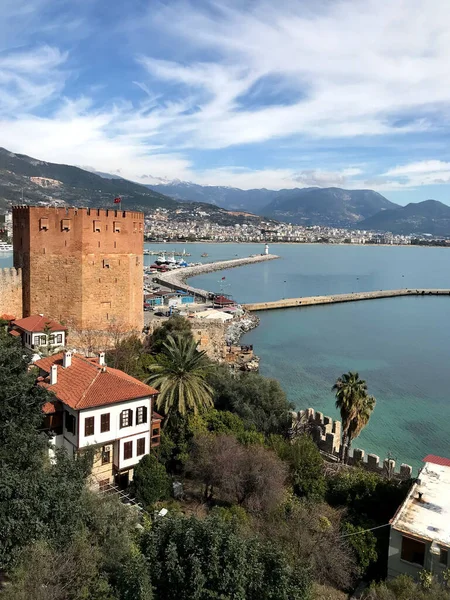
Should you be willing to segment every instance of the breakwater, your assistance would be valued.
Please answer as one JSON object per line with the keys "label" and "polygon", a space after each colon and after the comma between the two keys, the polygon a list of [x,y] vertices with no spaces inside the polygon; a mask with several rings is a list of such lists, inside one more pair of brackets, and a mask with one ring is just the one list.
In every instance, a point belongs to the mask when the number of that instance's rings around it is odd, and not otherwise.
{"label": "breakwater", "polygon": [[280,300],[269,302],[249,303],[242,306],[247,310],[252,311],[258,311],[284,308],[309,306],[347,302],[407,296],[429,296],[446,295],[450,296],[450,289],[399,289],[397,290],[384,290],[319,296],[280,299]]}
{"label": "breakwater", "polygon": [[198,297],[206,300],[210,299],[215,295],[212,292],[192,287],[185,283],[187,279],[198,275],[262,262],[279,258],[278,256],[269,254],[265,255],[257,255],[248,257],[209,263],[202,265],[173,270],[169,272],[159,274],[152,278],[154,281],[171,289],[184,291]]}

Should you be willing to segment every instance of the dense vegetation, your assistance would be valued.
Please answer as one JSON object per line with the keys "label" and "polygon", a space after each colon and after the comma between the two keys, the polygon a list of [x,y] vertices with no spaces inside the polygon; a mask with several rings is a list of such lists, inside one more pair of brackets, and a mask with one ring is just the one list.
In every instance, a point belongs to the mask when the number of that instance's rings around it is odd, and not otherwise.
{"label": "dense vegetation", "polygon": [[[114,498],[91,492],[86,484],[92,458],[88,452],[72,461],[62,451],[50,462],[46,438],[38,433],[43,403],[49,399],[46,391],[34,385],[35,375],[27,371],[27,361],[16,341],[0,331],[0,404],[2,484],[0,490],[0,558],[0,568],[8,574],[3,596],[9,600],[131,600],[210,599],[307,600],[330,597],[333,590],[350,590],[360,577],[381,578],[386,572],[388,527],[371,532],[366,530],[389,521],[407,491],[407,486],[343,464],[326,468],[319,451],[307,433],[290,440],[286,414],[290,407],[279,385],[260,376],[244,374],[231,377],[227,370],[205,362],[201,380],[210,386],[214,407],[172,404],[173,418],[167,419],[158,453],[145,456],[136,468],[130,491],[147,511],[140,513]],[[148,365],[167,364],[174,346],[190,355],[192,338],[188,329],[177,332],[178,323],[167,323],[164,340],[161,331],[144,345],[137,339],[127,340],[108,358],[133,373],[148,377]],[[407,600],[391,583],[373,586],[366,597],[371,600]],[[171,499],[173,481],[182,481],[184,491],[182,499]],[[444,598],[416,586],[416,597],[421,600]],[[167,516],[157,516],[161,507],[169,508]],[[403,590],[417,584],[403,582]]]}

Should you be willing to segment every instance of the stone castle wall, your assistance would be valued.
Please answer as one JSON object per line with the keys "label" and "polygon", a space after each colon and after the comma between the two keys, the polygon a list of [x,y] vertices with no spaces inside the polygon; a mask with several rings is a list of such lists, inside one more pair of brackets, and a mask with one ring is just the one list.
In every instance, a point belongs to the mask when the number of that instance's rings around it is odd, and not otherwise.
{"label": "stone castle wall", "polygon": [[13,229],[14,267],[22,269],[23,291],[23,316],[40,313],[59,321],[64,320],[69,327],[78,330],[92,329],[103,330],[115,322],[134,330],[143,330],[143,241],[144,221],[142,213],[117,210],[25,206],[13,208]]}
{"label": "stone castle wall", "polygon": [[22,305],[22,269],[6,268],[4,269],[0,269],[0,317],[3,315],[7,315],[11,317],[21,318],[23,314]]}
{"label": "stone castle wall", "polygon": [[[310,408],[293,413],[293,424],[297,423],[301,426],[306,426],[310,431],[314,440],[321,451],[332,457],[337,459],[339,455],[341,447],[341,437],[342,427],[341,422],[333,419],[314,409]],[[396,464],[394,460],[387,458],[381,461],[379,456],[372,454],[365,455],[365,451],[354,447],[352,455],[348,458],[348,464],[353,465],[359,465],[370,471],[392,477],[404,480],[411,478],[412,474],[412,466],[405,464],[401,464],[399,470],[396,472]]]}

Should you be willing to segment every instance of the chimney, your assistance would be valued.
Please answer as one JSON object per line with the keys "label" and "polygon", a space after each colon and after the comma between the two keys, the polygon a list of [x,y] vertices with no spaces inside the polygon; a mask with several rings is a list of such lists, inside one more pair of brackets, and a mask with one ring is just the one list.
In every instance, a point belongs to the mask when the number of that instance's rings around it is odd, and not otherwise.
{"label": "chimney", "polygon": [[105,357],[105,352],[100,352],[99,355],[99,361],[98,361],[100,366],[106,366]]}
{"label": "chimney", "polygon": [[51,366],[50,379],[50,385],[53,385],[57,383],[57,365],[55,364]]}
{"label": "chimney", "polygon": [[63,354],[63,368],[68,368],[71,366],[72,362],[72,352],[70,351],[65,351]]}

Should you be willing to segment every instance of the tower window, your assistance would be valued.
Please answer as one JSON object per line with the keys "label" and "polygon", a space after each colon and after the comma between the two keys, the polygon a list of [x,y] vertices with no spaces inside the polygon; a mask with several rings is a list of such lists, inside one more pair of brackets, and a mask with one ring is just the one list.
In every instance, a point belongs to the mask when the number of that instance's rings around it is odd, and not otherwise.
{"label": "tower window", "polygon": [[93,231],[96,232],[100,232],[101,230],[101,225],[99,220],[94,220],[93,223]]}
{"label": "tower window", "polygon": [[62,219],[61,222],[61,230],[64,231],[69,231],[71,227],[71,224],[70,219]]}
{"label": "tower window", "polygon": [[48,217],[42,217],[40,220],[40,224],[39,226],[40,230],[48,230],[49,226],[48,221]]}
{"label": "tower window", "polygon": [[113,224],[113,232],[115,232],[120,233],[121,229],[121,223],[117,221],[114,221]]}
{"label": "tower window", "polygon": [[103,268],[110,268],[109,260],[105,259],[103,261]]}

